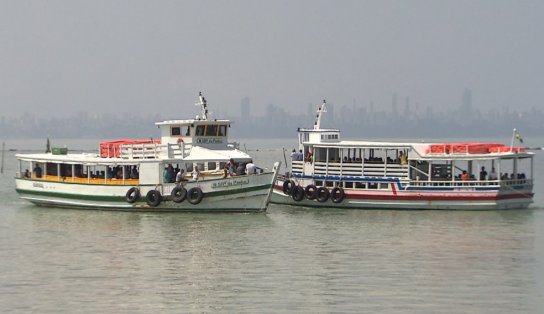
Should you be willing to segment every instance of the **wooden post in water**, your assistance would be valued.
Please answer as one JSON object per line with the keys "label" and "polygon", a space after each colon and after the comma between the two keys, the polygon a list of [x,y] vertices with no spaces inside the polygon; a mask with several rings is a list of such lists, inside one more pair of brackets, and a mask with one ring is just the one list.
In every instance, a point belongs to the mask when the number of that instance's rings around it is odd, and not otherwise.
{"label": "wooden post in water", "polygon": [[0,174],[3,174],[4,166],[4,158],[5,146],[5,142],[2,142],[2,148],[1,159]]}

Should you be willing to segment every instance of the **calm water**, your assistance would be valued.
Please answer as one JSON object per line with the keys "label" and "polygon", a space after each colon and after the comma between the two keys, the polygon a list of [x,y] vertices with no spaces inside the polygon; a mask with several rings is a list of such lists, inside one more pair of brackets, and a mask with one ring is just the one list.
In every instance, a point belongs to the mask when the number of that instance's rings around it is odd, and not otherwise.
{"label": "calm water", "polygon": [[[48,313],[69,312],[107,313],[208,312],[291,312],[444,313],[543,313],[544,304],[544,151],[538,155],[534,163],[539,175],[536,187],[537,197],[532,209],[515,211],[462,212],[444,211],[379,211],[299,209],[272,205],[266,214],[166,214],[88,211],[39,208],[17,199],[14,190],[13,176],[15,164],[12,151],[6,154],[4,174],[0,177],[0,310],[5,313],[30,312]],[[281,147],[280,141],[248,141],[246,145],[261,163],[269,165],[276,159],[284,160],[281,149],[263,149],[267,147]],[[7,147],[42,149],[43,143],[36,141],[11,141]],[[94,147],[95,141],[65,141],[69,147],[84,148]],[[289,151],[294,143],[283,143]]]}

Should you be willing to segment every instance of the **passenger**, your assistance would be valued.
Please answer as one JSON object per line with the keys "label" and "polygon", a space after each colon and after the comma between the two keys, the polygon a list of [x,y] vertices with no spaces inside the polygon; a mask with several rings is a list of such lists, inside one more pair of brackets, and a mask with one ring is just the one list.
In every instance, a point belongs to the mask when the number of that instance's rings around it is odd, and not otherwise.
{"label": "passenger", "polygon": [[167,168],[169,180],[168,183],[173,183],[175,181],[175,177],[176,175],[173,167],[172,164],[168,164]]}
{"label": "passenger", "polygon": [[297,160],[297,154],[296,149],[293,148],[293,149],[290,156],[293,161]]}
{"label": "passenger", "polygon": [[236,175],[235,168],[236,170],[234,161],[232,158],[225,164],[224,171],[224,178],[228,176],[229,175],[231,176]]}
{"label": "passenger", "polygon": [[489,180],[497,180],[497,172],[496,174],[495,169],[496,168],[492,167],[491,172],[489,175]]}
{"label": "passenger", "polygon": [[198,166],[199,165],[195,164],[193,166],[192,176],[193,180],[197,181],[199,179],[200,173],[200,169],[199,171]]}
{"label": "passenger", "polygon": [[180,169],[177,173],[176,176],[176,180],[175,178],[176,184],[180,185],[179,184],[183,181],[187,181],[184,177],[183,172],[184,174],[184,169]]}
{"label": "passenger", "polygon": [[408,158],[406,154],[405,155],[403,151],[400,151],[399,154],[400,163],[401,165],[405,165],[408,164]]}
{"label": "passenger", "polygon": [[311,163],[312,163],[313,159],[313,155],[311,151],[310,150],[306,156],[305,161]]}
{"label": "passenger", "polygon": [[465,170],[463,170],[461,176],[461,180],[464,181],[468,181],[469,179],[469,175],[467,171]]}
{"label": "passenger", "polygon": [[40,164],[36,164],[35,168],[33,170],[34,174],[36,178],[41,178],[43,173],[43,172],[40,166],[38,165]]}
{"label": "passenger", "polygon": [[302,150],[303,149],[300,149],[298,154],[297,156],[297,160],[299,161],[303,161],[303,155],[304,157]]}
{"label": "passenger", "polygon": [[482,181],[486,180],[487,175],[487,171],[486,171],[484,166],[482,166],[481,169],[480,173],[479,180]]}
{"label": "passenger", "polygon": [[138,179],[139,177],[139,175],[136,165],[134,165],[131,170],[130,173],[130,178],[133,179]]}
{"label": "passenger", "polygon": [[30,171],[27,169],[25,169],[24,175],[23,173],[24,178],[30,178],[31,176]]}
{"label": "passenger", "polygon": [[238,163],[238,164],[236,168],[236,175],[244,175],[245,173],[245,167],[243,163],[242,162]]}
{"label": "passenger", "polygon": [[171,175],[168,169],[168,165],[167,167],[166,165],[163,171],[163,179],[164,183],[169,183],[171,180]]}
{"label": "passenger", "polygon": [[343,158],[343,163],[348,163],[349,162],[347,157],[345,155]]}
{"label": "passenger", "polygon": [[254,163],[250,162],[246,164],[246,170],[245,168],[246,174],[250,175],[255,174],[256,174],[256,167]]}

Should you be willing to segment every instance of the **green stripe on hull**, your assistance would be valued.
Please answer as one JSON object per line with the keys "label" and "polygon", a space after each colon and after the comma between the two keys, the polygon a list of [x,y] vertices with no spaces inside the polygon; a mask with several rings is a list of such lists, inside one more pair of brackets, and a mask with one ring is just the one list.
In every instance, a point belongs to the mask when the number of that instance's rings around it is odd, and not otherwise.
{"label": "green stripe on hull", "polygon": [[[24,195],[29,195],[44,196],[55,197],[64,199],[79,200],[83,201],[122,202],[126,202],[125,196],[109,196],[99,195],[77,194],[54,192],[40,191],[21,189],[16,189],[17,193]],[[271,184],[267,184],[265,185],[257,186],[238,189],[204,193],[205,196],[212,197],[244,193],[261,190],[267,190],[271,188]],[[145,201],[145,197],[141,197],[138,201]]]}

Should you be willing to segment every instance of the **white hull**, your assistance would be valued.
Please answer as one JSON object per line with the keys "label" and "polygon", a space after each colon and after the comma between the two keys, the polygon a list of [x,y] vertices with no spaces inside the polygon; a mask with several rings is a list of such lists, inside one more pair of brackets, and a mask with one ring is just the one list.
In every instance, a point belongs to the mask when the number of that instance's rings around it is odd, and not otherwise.
{"label": "white hull", "polygon": [[[197,204],[192,204],[185,200],[179,203],[173,202],[170,197],[170,193],[176,184],[153,186],[139,186],[141,197],[134,203],[128,203],[126,199],[126,193],[133,186],[127,185],[108,185],[82,184],[26,179],[16,179],[16,188],[21,198],[38,205],[47,206],[92,209],[132,211],[218,211],[251,212],[265,211],[270,200],[272,186],[276,171],[261,174],[186,183],[184,187],[188,190],[194,187],[200,188],[204,195],[201,202]],[[145,197],[149,190],[158,190],[162,196],[162,201],[156,206],[149,206]]]}
{"label": "white hull", "polygon": [[310,200],[305,197],[299,201],[295,201],[293,197],[284,193],[280,185],[275,187],[271,200],[271,203],[295,206],[312,207],[337,208],[342,209],[382,209],[405,210],[488,210],[521,209],[527,208],[532,202],[532,194],[528,194],[524,196],[518,192],[514,194],[507,194],[503,192],[493,192],[464,194],[460,193],[431,193],[419,192],[397,193],[397,195],[384,193],[372,195],[357,193],[346,191],[345,197],[341,202],[333,203],[330,199],[324,202],[320,202],[316,200]]}

